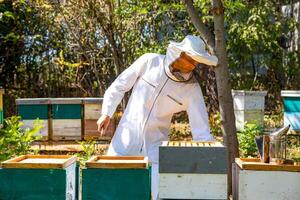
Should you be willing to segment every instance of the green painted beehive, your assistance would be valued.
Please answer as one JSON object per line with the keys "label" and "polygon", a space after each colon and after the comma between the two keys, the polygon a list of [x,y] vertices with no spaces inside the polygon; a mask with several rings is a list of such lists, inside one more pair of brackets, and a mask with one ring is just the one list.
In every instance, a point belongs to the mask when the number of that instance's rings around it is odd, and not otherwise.
{"label": "green painted beehive", "polygon": [[43,120],[42,121],[44,127],[40,130],[38,134],[42,136],[44,140],[48,138],[48,129],[49,125],[48,114],[49,99],[45,98],[26,98],[24,99],[17,99],[16,101],[18,113],[19,116],[21,116],[23,124],[23,128],[33,128],[34,124],[35,119]]}
{"label": "green painted beehive", "polygon": [[89,160],[86,164],[86,168],[82,170],[82,200],[146,200],[150,200],[151,196],[151,171],[148,165],[147,159],[143,157],[121,157],[99,156],[95,156]]}
{"label": "green painted beehive", "polygon": [[0,169],[0,199],[3,200],[75,200],[75,183],[76,157],[57,155],[25,155],[27,156],[22,156],[6,161],[2,163],[2,169]]}
{"label": "green painted beehive", "polygon": [[74,140],[81,139],[82,133],[82,100],[79,98],[53,98],[55,99],[50,99],[51,107],[52,126],[53,132],[53,139],[56,140]]}

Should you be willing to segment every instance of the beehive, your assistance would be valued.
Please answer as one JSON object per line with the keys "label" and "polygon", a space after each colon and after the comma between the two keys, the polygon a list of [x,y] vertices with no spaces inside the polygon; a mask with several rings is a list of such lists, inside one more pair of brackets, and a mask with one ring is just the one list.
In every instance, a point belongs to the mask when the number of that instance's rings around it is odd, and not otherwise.
{"label": "beehive", "polygon": [[52,134],[53,139],[56,140],[78,140],[82,138],[82,115],[83,117],[82,108],[82,100],[79,98],[52,98],[54,99],[50,99],[51,107],[52,129],[53,133]]}
{"label": "beehive", "polygon": [[4,118],[3,111],[3,98],[4,90],[0,88],[0,129],[2,127]]}
{"label": "beehive", "polygon": [[49,105],[49,99],[45,98],[29,98],[25,99],[17,99],[16,101],[18,113],[19,116],[21,116],[23,124],[23,128],[27,128],[31,129],[34,125],[34,121],[37,119],[41,120],[43,124],[43,128],[39,131],[38,135],[42,135],[43,139],[47,139],[48,137],[49,123],[49,117],[48,113]]}
{"label": "beehive", "polygon": [[148,165],[147,159],[143,157],[121,157],[99,156],[95,156],[86,162],[86,168],[82,170],[82,200],[121,200],[150,200],[151,183],[150,179],[151,171]]}
{"label": "beehive", "polygon": [[234,111],[236,122],[236,126],[238,130],[243,130],[244,128],[244,124],[247,122],[252,123],[254,122],[258,124],[263,125],[265,97],[267,93],[266,91],[253,91],[237,90],[233,90],[232,92],[234,107]]}
{"label": "beehive", "polygon": [[115,124],[114,119],[111,119],[111,121],[107,129],[104,137],[100,137],[100,134],[97,129],[97,121],[101,115],[101,110],[103,98],[83,98],[84,110],[84,138],[87,139],[111,139],[115,130]]}
{"label": "beehive", "polygon": [[159,148],[159,197],[165,199],[219,199],[217,200],[227,199],[227,150],[220,142],[202,142],[180,141],[175,142],[171,141],[172,142],[164,142]]}
{"label": "beehive", "polygon": [[0,169],[0,199],[11,200],[42,200],[46,199],[51,200],[75,200],[75,179],[76,157],[52,155],[26,155],[11,159],[2,163],[2,169]]}
{"label": "beehive", "polygon": [[247,200],[268,199],[272,200],[295,199],[299,199],[300,195],[300,165],[282,165],[263,163],[260,162],[260,159],[253,159],[237,158],[235,163],[233,166],[233,199],[238,200]]}
{"label": "beehive", "polygon": [[291,91],[287,90],[285,91],[281,91],[281,96],[283,97],[284,109],[284,124],[285,126],[290,124],[291,125],[290,129],[296,131],[300,131],[300,91]]}

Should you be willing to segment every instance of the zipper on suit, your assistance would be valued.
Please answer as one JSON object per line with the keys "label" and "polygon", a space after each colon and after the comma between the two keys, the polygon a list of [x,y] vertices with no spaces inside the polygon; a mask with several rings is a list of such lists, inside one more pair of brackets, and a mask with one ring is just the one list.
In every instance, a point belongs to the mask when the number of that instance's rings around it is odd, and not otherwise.
{"label": "zipper on suit", "polygon": [[167,78],[163,85],[160,89],[157,95],[154,100],[152,105],[151,106],[150,110],[144,124],[142,133],[144,138],[143,137],[143,142],[141,147],[140,150],[141,153],[145,142],[145,136],[144,131],[147,123],[151,114],[155,104],[162,91],[169,79],[167,76]]}

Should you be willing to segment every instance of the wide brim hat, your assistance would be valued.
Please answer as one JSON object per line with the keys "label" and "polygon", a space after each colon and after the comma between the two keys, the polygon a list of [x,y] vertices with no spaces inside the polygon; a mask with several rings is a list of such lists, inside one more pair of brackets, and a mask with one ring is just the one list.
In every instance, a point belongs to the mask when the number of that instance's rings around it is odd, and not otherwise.
{"label": "wide brim hat", "polygon": [[203,64],[215,66],[218,64],[218,58],[215,56],[208,53],[205,47],[206,46],[204,41],[199,37],[191,35],[187,35],[182,42],[178,42],[170,41],[170,43],[171,47],[175,48],[181,51],[185,52],[192,58],[196,61]]}

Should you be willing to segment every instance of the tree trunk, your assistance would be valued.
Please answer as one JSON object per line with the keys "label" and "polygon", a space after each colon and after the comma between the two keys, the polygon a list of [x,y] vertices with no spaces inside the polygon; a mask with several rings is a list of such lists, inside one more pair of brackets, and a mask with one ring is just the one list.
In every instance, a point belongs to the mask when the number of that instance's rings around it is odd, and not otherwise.
{"label": "tree trunk", "polygon": [[[210,47],[209,49],[217,56],[219,60],[218,65],[215,69],[215,73],[216,77],[219,106],[221,117],[221,127],[223,134],[224,142],[228,149],[228,195],[232,194],[232,164],[235,158],[239,156],[237,135],[236,134],[235,119],[233,107],[233,100],[231,92],[231,87],[229,77],[227,56],[226,49],[225,35],[224,24],[224,8],[221,0],[212,0],[212,10],[214,22],[214,34],[212,33],[208,34],[208,32],[200,18],[199,19],[200,15],[193,5],[193,0],[184,0],[185,5],[195,27],[200,34],[208,44]],[[215,38],[214,42],[211,41],[211,37]]]}
{"label": "tree trunk", "polygon": [[229,78],[228,65],[227,55],[226,48],[224,24],[224,14],[223,12],[224,8],[221,0],[212,0],[212,9],[214,18],[215,42],[215,53],[219,60],[219,64],[215,70],[216,76],[217,87],[219,103],[219,107],[221,116],[221,126],[224,137],[223,137],[226,145],[228,149],[228,194],[232,194],[232,163],[234,163],[235,157],[239,156],[238,146],[238,142],[236,132],[235,119],[233,105],[233,100],[231,92],[231,86]]}

